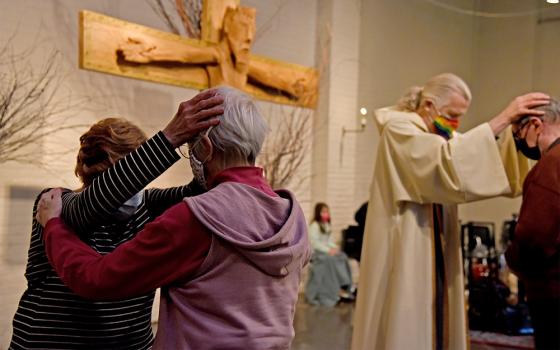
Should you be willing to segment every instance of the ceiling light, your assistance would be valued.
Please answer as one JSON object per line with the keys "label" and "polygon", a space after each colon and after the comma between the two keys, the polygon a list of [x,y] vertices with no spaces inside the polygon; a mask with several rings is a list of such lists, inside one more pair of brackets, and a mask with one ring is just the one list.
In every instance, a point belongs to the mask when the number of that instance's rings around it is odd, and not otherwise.
{"label": "ceiling light", "polygon": [[546,3],[553,4],[559,4],[560,2],[560,0],[545,0],[548,2]]}

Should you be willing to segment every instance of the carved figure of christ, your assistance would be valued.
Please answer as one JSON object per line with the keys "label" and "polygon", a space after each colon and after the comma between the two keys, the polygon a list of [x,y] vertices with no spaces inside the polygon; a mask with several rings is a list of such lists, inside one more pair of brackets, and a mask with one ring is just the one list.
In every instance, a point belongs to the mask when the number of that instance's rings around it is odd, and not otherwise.
{"label": "carved figure of christ", "polygon": [[[88,27],[83,23],[82,41],[87,41],[90,46],[102,38],[111,37],[111,42],[116,42],[116,49],[114,53],[117,63],[104,62],[110,50],[97,44],[91,53],[82,47],[82,66],[121,75],[138,77],[158,81],[169,81],[168,77],[174,75],[166,72],[174,68],[177,77],[195,73],[196,86],[215,86],[226,84],[246,91],[257,97],[283,103],[295,104],[310,107],[315,107],[317,92],[317,74],[314,69],[285,63],[253,55],[250,50],[254,38],[256,9],[237,6],[225,9],[220,35],[214,42],[198,41],[191,39],[185,39],[172,35],[97,14],[82,13],[82,21],[87,16],[96,16],[96,22],[109,22],[109,25],[99,25],[87,31]],[[126,23],[126,28],[116,36],[112,35],[115,23]],[[197,70],[206,71],[206,83],[202,82]],[[91,56],[97,65],[83,64]],[[160,80],[160,75],[166,78]]]}
{"label": "carved figure of christ", "polygon": [[202,64],[208,72],[209,86],[215,86],[223,84],[227,84],[243,90],[247,82],[247,75],[249,71],[250,49],[254,36],[255,28],[254,21],[255,9],[239,7],[235,9],[228,8],[224,21],[224,37],[215,45],[201,47],[182,45],[166,46],[160,45],[156,42],[150,42],[146,39],[130,37],[127,42],[120,45],[119,50],[125,61],[140,63],[155,63],[159,62],[180,63],[193,65]]}

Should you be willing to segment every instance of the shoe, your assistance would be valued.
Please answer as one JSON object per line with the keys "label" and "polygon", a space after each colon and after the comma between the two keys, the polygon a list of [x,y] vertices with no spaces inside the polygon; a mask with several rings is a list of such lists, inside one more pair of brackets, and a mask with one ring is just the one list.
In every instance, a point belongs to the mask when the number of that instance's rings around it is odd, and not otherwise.
{"label": "shoe", "polygon": [[340,301],[349,302],[351,302],[355,300],[355,298],[354,294],[348,291],[341,290],[339,293]]}

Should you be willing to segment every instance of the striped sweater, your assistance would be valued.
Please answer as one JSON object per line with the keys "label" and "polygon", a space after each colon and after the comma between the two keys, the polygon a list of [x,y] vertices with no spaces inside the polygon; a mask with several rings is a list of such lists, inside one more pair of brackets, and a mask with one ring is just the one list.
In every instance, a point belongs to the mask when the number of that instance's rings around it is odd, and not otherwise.
{"label": "striped sweater", "polygon": [[[33,209],[33,221],[31,239],[26,270],[27,288],[21,299],[13,321],[13,333],[10,349],[149,349],[152,343],[151,314],[154,292],[121,301],[97,302],[81,298],[64,285],[48,262],[44,249],[42,228],[34,218],[39,195]],[[122,243],[132,239],[145,225],[171,206],[199,190],[192,185],[166,189],[150,189],[144,191],[143,200],[132,215],[123,222],[113,218],[113,214],[125,201],[145,187],[179,159],[173,148],[160,132],[99,177],[83,191],[78,193],[67,191],[63,196],[63,209],[62,216],[79,234],[81,239],[101,254],[109,253]]]}

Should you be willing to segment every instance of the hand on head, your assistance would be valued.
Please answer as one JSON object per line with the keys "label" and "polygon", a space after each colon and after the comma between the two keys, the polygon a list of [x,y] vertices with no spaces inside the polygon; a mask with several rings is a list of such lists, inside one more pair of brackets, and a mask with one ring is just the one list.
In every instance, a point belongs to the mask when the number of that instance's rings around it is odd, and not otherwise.
{"label": "hand on head", "polygon": [[179,106],[178,111],[165,128],[163,132],[169,141],[174,147],[178,147],[194,138],[202,131],[210,127],[219,124],[218,116],[223,114],[224,110],[223,106],[224,98],[220,95],[216,89],[209,89],[198,94],[190,100],[182,102]]}
{"label": "hand on head", "polygon": [[527,115],[542,116],[546,112],[542,111],[533,109],[540,106],[549,104],[550,100],[550,96],[543,93],[536,92],[534,93],[529,93],[518,97],[514,99],[502,113],[507,119],[509,123],[515,123],[523,117]]}
{"label": "hand on head", "polygon": [[36,220],[44,227],[51,218],[59,217],[61,213],[62,209],[61,192],[62,194],[61,188],[56,188],[42,194],[38,204],[36,216]]}
{"label": "hand on head", "polygon": [[539,110],[533,109],[550,103],[550,96],[543,93],[536,92],[534,93],[529,93],[516,98],[499,114],[488,122],[494,134],[497,135],[510,125],[514,124],[527,115],[540,116],[544,115],[544,112]]}

